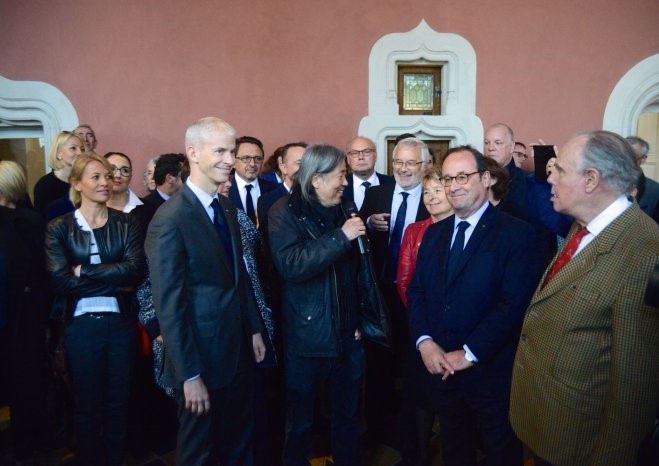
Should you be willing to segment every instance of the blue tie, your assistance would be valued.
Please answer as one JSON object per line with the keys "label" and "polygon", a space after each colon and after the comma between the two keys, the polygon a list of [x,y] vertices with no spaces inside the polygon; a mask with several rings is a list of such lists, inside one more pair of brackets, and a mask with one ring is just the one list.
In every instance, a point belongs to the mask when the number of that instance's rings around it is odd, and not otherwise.
{"label": "blue tie", "polygon": [[462,221],[457,225],[458,229],[453,245],[450,250],[447,262],[447,268],[446,275],[447,283],[453,279],[455,273],[464,249],[465,241],[465,231],[470,225],[467,221]]}
{"label": "blue tie", "polygon": [[213,223],[217,233],[221,241],[226,254],[227,259],[230,270],[233,270],[233,255],[230,231],[222,214],[218,199],[214,198],[211,204],[214,213],[213,218]]}
{"label": "blue tie", "polygon": [[245,200],[246,208],[246,212],[248,216],[256,226],[256,218],[253,201],[251,195],[251,191],[254,186],[250,184],[245,184],[246,194]]}
{"label": "blue tie", "polygon": [[397,213],[394,225],[390,238],[388,250],[387,262],[385,268],[385,276],[390,282],[394,283],[396,280],[398,260],[399,253],[405,222],[407,207],[407,198],[410,194],[404,191],[400,193],[403,199]]}

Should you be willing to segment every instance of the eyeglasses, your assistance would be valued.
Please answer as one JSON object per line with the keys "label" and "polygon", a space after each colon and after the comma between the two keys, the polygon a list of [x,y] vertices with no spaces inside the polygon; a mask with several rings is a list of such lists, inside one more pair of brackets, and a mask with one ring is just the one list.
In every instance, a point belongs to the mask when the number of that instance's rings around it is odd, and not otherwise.
{"label": "eyeglasses", "polygon": [[364,157],[368,157],[372,155],[376,152],[375,150],[371,148],[366,148],[368,149],[358,150],[353,150],[347,151],[347,155],[351,158],[357,158],[361,155]]}
{"label": "eyeglasses", "polygon": [[404,166],[409,169],[415,168],[423,163],[421,160],[421,162],[411,161],[412,160],[404,161],[395,159],[391,161],[394,168],[400,168]]}
{"label": "eyeglasses", "polygon": [[132,169],[129,167],[119,167],[112,165],[112,171],[113,175],[116,171],[119,171],[121,175],[125,177],[129,176],[132,172]]}
{"label": "eyeglasses", "polygon": [[236,157],[236,159],[241,161],[243,163],[247,164],[254,163],[258,164],[263,162],[265,157],[261,156],[242,156],[240,157]]}
{"label": "eyeglasses", "polygon": [[456,176],[452,177],[446,176],[441,179],[442,186],[449,187],[454,179],[458,184],[463,185],[468,182],[470,176],[482,172],[476,171],[471,173],[465,174],[460,174]]}
{"label": "eyeglasses", "polygon": [[526,159],[528,158],[527,154],[523,153],[525,152],[520,152],[516,151],[512,154],[519,158]]}

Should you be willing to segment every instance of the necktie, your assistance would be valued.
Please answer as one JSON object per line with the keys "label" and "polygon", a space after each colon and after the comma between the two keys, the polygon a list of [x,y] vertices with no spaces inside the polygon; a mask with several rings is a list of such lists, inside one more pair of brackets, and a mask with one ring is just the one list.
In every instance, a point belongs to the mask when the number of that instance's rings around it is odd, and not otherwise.
{"label": "necktie", "polygon": [[371,185],[371,183],[367,181],[365,181],[360,185],[364,187],[364,194],[368,190]]}
{"label": "necktie", "polygon": [[553,278],[561,269],[567,265],[576,252],[583,237],[589,233],[588,229],[584,227],[577,231],[570,240],[563,251],[554,264],[544,283],[543,288],[548,285]]}
{"label": "necktie", "polygon": [[465,231],[471,225],[466,221],[462,221],[457,224],[458,229],[452,246],[449,252],[447,263],[447,271],[446,275],[448,284],[453,278],[455,273],[465,246]]}
{"label": "necktie", "polygon": [[251,192],[253,185],[249,184],[245,184],[246,194],[245,200],[246,208],[246,212],[248,216],[255,225],[256,223],[256,218],[253,201],[252,199]]}
{"label": "necktie", "polygon": [[387,261],[385,271],[385,276],[390,282],[394,283],[397,275],[397,265],[404,227],[407,208],[407,198],[410,194],[404,191],[400,193],[402,197],[402,201],[397,213],[396,218],[389,242]]}
{"label": "necktie", "polygon": [[218,199],[214,198],[211,204],[213,211],[213,223],[217,233],[221,241],[226,254],[229,268],[233,270],[233,254],[230,233],[229,229],[222,214]]}

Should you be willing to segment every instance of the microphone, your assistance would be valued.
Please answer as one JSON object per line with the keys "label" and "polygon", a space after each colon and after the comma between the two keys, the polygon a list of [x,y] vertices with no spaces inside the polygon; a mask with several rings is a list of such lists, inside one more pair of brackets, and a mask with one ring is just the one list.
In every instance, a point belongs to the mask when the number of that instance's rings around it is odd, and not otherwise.
{"label": "microphone", "polygon": [[[357,237],[357,241],[359,248],[361,254],[366,254],[370,253],[370,245],[368,237],[365,235],[361,235]],[[347,216],[352,218],[358,216],[358,210],[355,203],[350,200],[348,200],[343,203],[344,210]]]}

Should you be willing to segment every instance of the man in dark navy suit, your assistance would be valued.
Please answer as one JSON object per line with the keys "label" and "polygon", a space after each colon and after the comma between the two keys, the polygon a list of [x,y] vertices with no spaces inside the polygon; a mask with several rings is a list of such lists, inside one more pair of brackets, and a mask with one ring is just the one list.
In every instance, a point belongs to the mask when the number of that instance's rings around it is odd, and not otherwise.
{"label": "man in dark navy suit", "polygon": [[358,209],[360,209],[364,200],[366,191],[371,187],[396,183],[393,177],[375,172],[375,165],[377,158],[377,152],[374,142],[366,137],[358,136],[350,141],[346,146],[346,150],[347,160],[352,174],[347,177],[348,185],[345,189],[343,198],[354,201]]}
{"label": "man in dark navy suit", "polygon": [[306,142],[295,142],[286,144],[282,148],[282,155],[278,156],[278,164],[282,178],[282,183],[278,184],[276,188],[264,194],[258,199],[257,208],[259,230],[264,241],[268,242],[268,212],[277,200],[289,194],[293,185],[304,151],[307,146]]}
{"label": "man in dark navy suit", "polygon": [[235,174],[234,180],[229,191],[229,198],[237,208],[244,210],[254,223],[257,226],[257,217],[256,212],[257,206],[257,202],[260,196],[276,188],[277,184],[266,181],[258,177],[264,161],[264,155],[263,144],[259,139],[249,136],[244,136],[236,139]]}
{"label": "man in dark navy suit", "polygon": [[186,175],[189,170],[187,159],[184,154],[178,153],[170,153],[159,156],[155,165],[154,172],[154,180],[156,184],[156,189],[148,195],[141,199],[143,204],[138,206],[134,209],[133,213],[138,216],[143,224],[145,231],[158,208],[182,187],[184,180],[184,170]]}
{"label": "man in dark navy suit", "polygon": [[522,446],[514,435],[508,420],[508,410],[513,359],[524,314],[542,271],[532,227],[492,206],[488,201],[488,189],[491,179],[482,154],[468,145],[449,150],[444,159],[442,170],[442,182],[455,215],[430,226],[424,236],[417,258],[416,273],[407,294],[410,313],[410,330],[427,372],[427,380],[440,422],[443,460],[446,466],[475,466],[478,429],[481,435],[488,465],[510,466],[522,464]]}

